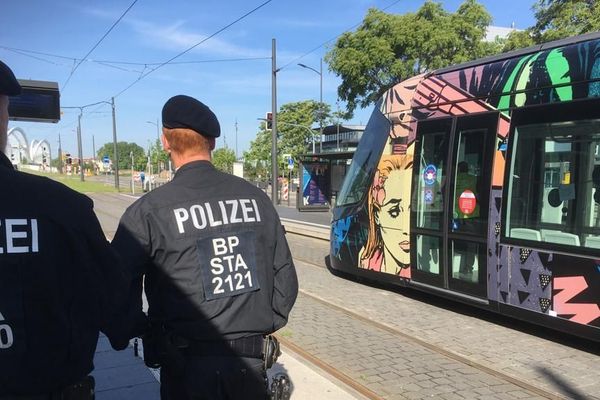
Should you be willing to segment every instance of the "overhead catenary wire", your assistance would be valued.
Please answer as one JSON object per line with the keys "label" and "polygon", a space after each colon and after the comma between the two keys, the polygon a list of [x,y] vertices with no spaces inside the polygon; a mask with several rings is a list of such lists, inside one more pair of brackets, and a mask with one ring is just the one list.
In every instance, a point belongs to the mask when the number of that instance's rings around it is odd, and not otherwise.
{"label": "overhead catenary wire", "polygon": [[272,1],[273,0],[267,0],[256,7],[218,30],[200,41],[187,49],[174,56],[168,60],[160,64],[155,68],[149,69],[151,70],[143,74],[137,79],[124,89],[118,93],[114,96],[115,98],[121,95],[132,87],[138,82],[153,72],[162,67],[168,64],[192,50],[198,46],[204,43],[220,33],[224,31],[232,26],[260,9]]}
{"label": "overhead catenary wire", "polygon": [[[53,61],[39,57],[34,57],[31,55],[40,55],[68,60],[75,62],[81,61],[94,63],[118,69],[118,65],[149,66],[162,64],[162,62],[151,62],[107,60],[84,59],[49,53],[11,47],[0,45],[0,49],[2,49],[45,62],[55,64],[55,65],[66,66],[66,64],[53,62]],[[219,59],[198,60],[182,61],[174,61],[169,63],[169,65],[193,64],[226,62],[235,62],[259,60],[269,60],[271,56],[266,56],[262,57],[229,58]],[[130,70],[123,68],[121,69],[125,71],[140,73],[140,70]]]}
{"label": "overhead catenary wire", "polygon": [[[153,68],[149,71],[145,73],[142,71],[137,79],[124,89],[112,97],[114,98],[120,96],[132,87],[138,82],[156,70],[168,64],[175,64],[173,61],[187,53],[203,43],[207,41],[252,14],[272,1],[273,0],[267,0],[248,12],[244,14],[197,43],[166,61],[158,64],[156,68]],[[98,108],[102,107],[102,103],[106,103],[102,101],[95,103],[86,105],[81,108],[95,105],[99,106],[91,112],[98,111]],[[270,59],[270,57],[255,57],[254,59]],[[142,64],[139,65],[144,65],[147,69],[151,64],[146,63]],[[182,64],[187,62],[178,62]],[[76,109],[80,107],[72,107]],[[211,60],[207,61],[211,63]]]}
{"label": "overhead catenary wire", "polygon": [[84,60],[88,58],[89,56],[117,25],[131,9],[137,2],[139,0],[134,0],[131,4],[113,24],[108,30],[97,42],[88,52],[75,66],[72,70],[62,88],[63,92],[64,91],[73,75]]}

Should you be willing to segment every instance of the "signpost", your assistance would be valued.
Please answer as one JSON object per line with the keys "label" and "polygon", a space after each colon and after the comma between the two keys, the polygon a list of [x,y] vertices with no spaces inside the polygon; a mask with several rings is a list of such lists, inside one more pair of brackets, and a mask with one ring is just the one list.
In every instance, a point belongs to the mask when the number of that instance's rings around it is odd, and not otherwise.
{"label": "signpost", "polygon": [[110,164],[110,159],[108,155],[104,155],[102,159],[103,165],[103,169],[105,173],[109,170]]}

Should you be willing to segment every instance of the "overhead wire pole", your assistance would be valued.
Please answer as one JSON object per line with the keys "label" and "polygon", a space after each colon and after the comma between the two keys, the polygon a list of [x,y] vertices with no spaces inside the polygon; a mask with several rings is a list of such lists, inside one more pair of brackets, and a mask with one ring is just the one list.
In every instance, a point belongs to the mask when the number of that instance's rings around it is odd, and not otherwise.
{"label": "overhead wire pole", "polygon": [[274,37],[272,40],[272,111],[271,152],[272,175],[271,196],[274,205],[278,205],[278,198],[277,194],[278,190],[278,176],[277,153],[277,107],[276,84],[276,75],[278,71],[276,67],[276,40]]}
{"label": "overhead wire pole", "polygon": [[[80,164],[82,162],[82,158],[81,131],[81,120],[83,109],[89,107],[101,104],[107,104],[111,105],[112,109],[113,129],[113,141],[114,155],[115,177],[115,186],[118,191],[119,189],[119,180],[118,173],[119,175],[118,162],[117,142],[116,123],[116,113],[115,108],[114,97],[113,96],[111,102],[105,101],[101,101],[94,103],[82,106],[74,106],[68,107],[66,106],[60,107],[66,109],[79,109],[80,113],[78,119],[78,127],[77,131],[78,139],[78,148],[80,160]],[[83,172],[81,174],[81,181],[84,181]]]}
{"label": "overhead wire pole", "polygon": [[83,109],[83,107],[80,107],[80,113],[78,117],[77,137],[78,147],[79,166],[80,170],[80,179],[83,183],[84,179],[84,172],[83,153],[82,149],[81,128],[81,120]]}
{"label": "overhead wire pole", "polygon": [[119,165],[118,167],[119,162],[117,144],[116,120],[115,110],[115,106],[114,97],[112,97],[111,100],[112,113],[113,125],[113,156],[114,158],[113,165],[115,172],[115,188],[120,192],[119,181]]}

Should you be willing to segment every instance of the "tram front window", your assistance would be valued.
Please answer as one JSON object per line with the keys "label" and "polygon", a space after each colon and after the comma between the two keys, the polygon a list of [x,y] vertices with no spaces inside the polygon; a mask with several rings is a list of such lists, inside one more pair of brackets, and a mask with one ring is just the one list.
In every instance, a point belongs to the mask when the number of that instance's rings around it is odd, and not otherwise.
{"label": "tram front window", "polygon": [[600,249],[600,216],[599,212],[600,194],[600,119],[588,120],[568,121],[517,126],[514,133],[513,150],[508,191],[509,195],[507,211],[508,222],[505,234],[508,237],[562,245]]}
{"label": "tram front window", "polygon": [[357,151],[353,158],[336,201],[336,206],[342,206],[352,204],[360,201],[367,192],[372,179],[373,174],[379,160],[390,131],[390,122],[381,112],[379,106],[380,102],[378,102],[371,116],[359,143]]}

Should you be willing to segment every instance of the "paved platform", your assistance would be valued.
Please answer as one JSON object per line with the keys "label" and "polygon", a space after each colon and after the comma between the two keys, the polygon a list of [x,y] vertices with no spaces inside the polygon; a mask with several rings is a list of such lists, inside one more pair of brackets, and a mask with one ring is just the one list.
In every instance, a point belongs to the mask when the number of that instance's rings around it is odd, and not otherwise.
{"label": "paved platform", "polygon": [[[158,378],[158,371],[151,370],[145,366],[141,357],[135,357],[132,345],[123,351],[113,351],[106,336],[101,336],[98,343],[94,361],[96,368],[92,374],[96,380],[96,400],[160,400],[160,386]],[[268,372],[269,378],[277,373],[284,372],[289,376],[292,383],[292,393],[291,400],[319,399],[334,400],[344,400],[361,399],[359,395],[353,394],[351,389],[336,385],[326,373],[306,363],[292,352],[284,350],[278,361]]]}

